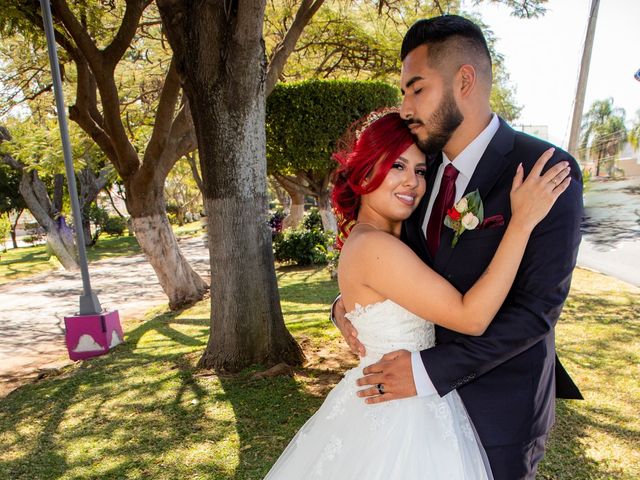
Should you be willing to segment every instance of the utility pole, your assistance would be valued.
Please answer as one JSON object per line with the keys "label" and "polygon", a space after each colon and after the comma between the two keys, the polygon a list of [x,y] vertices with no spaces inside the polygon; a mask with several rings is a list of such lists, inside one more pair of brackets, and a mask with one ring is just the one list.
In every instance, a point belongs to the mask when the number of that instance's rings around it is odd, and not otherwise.
{"label": "utility pole", "polygon": [[66,115],[66,110],[62,88],[62,84],[56,46],[55,36],[50,4],[49,0],[40,0],[43,14],[43,20],[53,81],[57,113],[63,149],[63,155],[66,171],[67,181],[74,221],[80,268],[83,285],[83,294],[80,298],[79,314],[100,314],[102,308],[97,297],[91,288],[87,260],[86,250],[83,236],[82,217],[76,186],[74,169]]}
{"label": "utility pole", "polygon": [[588,24],[581,64],[574,106],[568,149],[570,154],[576,157],[578,152],[578,144],[582,119],[589,70],[596,25],[599,4],[599,0],[592,0]]}

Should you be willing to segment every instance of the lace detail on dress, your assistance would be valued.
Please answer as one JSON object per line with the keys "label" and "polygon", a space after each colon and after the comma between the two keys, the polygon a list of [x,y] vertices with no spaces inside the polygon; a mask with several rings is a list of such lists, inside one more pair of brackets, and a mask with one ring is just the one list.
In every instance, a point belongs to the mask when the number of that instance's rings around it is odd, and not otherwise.
{"label": "lace detail on dress", "polygon": [[454,402],[455,407],[457,416],[459,423],[460,429],[467,440],[474,441],[476,437],[474,429],[469,420],[467,412],[462,402]]}
{"label": "lace detail on dress", "polygon": [[312,473],[313,476],[319,478],[323,476],[324,470],[324,465],[325,461],[332,461],[336,456],[342,448],[342,440],[333,434],[325,446],[322,453],[315,466]]}
{"label": "lace detail on dress", "polygon": [[368,420],[369,429],[374,433],[382,432],[390,421],[391,415],[393,414],[393,410],[397,405],[397,401],[389,401],[391,402],[381,403],[376,405],[370,406],[365,415]]}
{"label": "lace detail on dress", "polygon": [[440,423],[442,427],[442,432],[443,440],[451,440],[456,438],[451,411],[447,403],[442,399],[438,399],[438,401],[430,402],[426,405],[433,411],[435,417]]}

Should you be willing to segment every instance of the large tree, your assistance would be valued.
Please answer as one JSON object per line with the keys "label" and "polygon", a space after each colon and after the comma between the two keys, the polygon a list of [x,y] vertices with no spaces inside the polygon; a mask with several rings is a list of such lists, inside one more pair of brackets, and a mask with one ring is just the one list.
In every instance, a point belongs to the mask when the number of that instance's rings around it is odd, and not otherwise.
{"label": "large tree", "polygon": [[[159,19],[152,12],[143,17],[152,0],[128,0],[124,2],[69,2],[65,0],[51,0],[52,10],[55,23],[55,35],[66,70],[75,70],[64,77],[75,79],[76,92],[68,114],[99,146],[124,182],[128,212],[138,241],[156,273],[173,309],[202,298],[208,287],[182,255],[166,215],[163,193],[165,179],[176,161],[195,148],[195,138],[187,103],[181,100],[177,71],[169,56],[156,53],[159,35]],[[32,0],[0,0],[0,6],[3,10],[0,26],[5,35],[22,35],[34,45],[34,50],[43,49],[42,22],[39,2]],[[144,106],[146,102],[155,112],[151,128],[147,128],[146,135],[137,135],[131,125],[136,123],[132,106]],[[34,86],[33,78],[21,88],[21,97],[34,97],[50,88],[43,76],[44,67],[40,64],[29,68],[40,81]],[[134,94],[126,88],[130,84],[139,85]],[[149,64],[153,64],[156,70],[153,75],[148,74]],[[19,77],[20,70],[16,68],[15,75]]]}
{"label": "large tree", "polygon": [[627,139],[627,131],[625,125],[625,110],[615,107],[613,98],[608,98],[604,100],[596,100],[584,116],[583,120],[581,138],[581,148],[585,155],[588,150],[590,156],[595,157],[596,171],[596,176],[600,175],[602,170],[606,169],[611,176],[615,167],[615,161]]}
{"label": "large tree", "polygon": [[257,0],[221,2],[157,0],[164,26],[174,54],[174,61],[191,108],[197,136],[204,188],[203,195],[208,217],[208,229],[212,279],[211,302],[211,335],[199,366],[235,371],[253,363],[271,364],[282,361],[297,365],[303,358],[302,352],[284,326],[275,274],[270,230],[266,222],[267,196],[265,149],[265,98],[275,84],[305,25],[321,5],[324,0],[303,0],[286,35],[274,49],[267,65],[263,38],[264,2]]}

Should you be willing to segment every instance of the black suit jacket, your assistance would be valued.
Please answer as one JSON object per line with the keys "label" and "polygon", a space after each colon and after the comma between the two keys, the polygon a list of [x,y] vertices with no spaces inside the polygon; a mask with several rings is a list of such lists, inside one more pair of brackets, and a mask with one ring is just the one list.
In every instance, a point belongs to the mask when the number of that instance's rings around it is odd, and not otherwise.
{"label": "black suit jacket", "polygon": [[[568,293],[580,241],[580,223],[583,210],[581,172],[574,158],[557,148],[547,167],[566,159],[571,163],[571,184],[558,200],[547,217],[536,227],[530,239],[514,284],[506,300],[491,324],[482,336],[474,338],[436,326],[437,346],[420,352],[425,368],[441,397],[454,389],[458,390],[485,446],[511,445],[529,441],[548,432],[553,422],[555,397],[581,398],[580,393],[555,356],[554,328]],[[403,239],[427,263],[463,293],[470,289],[489,264],[502,237],[511,214],[509,194],[517,166],[522,161],[526,175],[541,154],[552,145],[514,130],[501,119],[499,128],[479,162],[465,194],[478,189],[483,201],[485,218],[501,214],[506,222],[503,226],[463,232],[455,248],[451,248],[453,230],[443,228],[440,247],[433,259],[427,251],[422,225],[432,185],[440,161],[437,157],[432,164],[428,190],[417,210],[404,224]]]}

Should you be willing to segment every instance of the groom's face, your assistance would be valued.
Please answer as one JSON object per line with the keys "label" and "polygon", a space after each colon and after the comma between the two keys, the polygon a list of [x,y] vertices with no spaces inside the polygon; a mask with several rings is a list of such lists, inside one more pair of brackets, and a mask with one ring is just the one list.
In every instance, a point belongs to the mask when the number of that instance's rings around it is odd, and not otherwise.
{"label": "groom's face", "polygon": [[453,75],[449,72],[444,72],[440,69],[429,66],[427,61],[428,49],[427,45],[421,45],[409,53],[405,58],[402,65],[401,84],[403,99],[400,114],[407,123],[420,149],[427,154],[437,153],[443,149],[464,118],[457,105],[453,93],[452,79]]}

